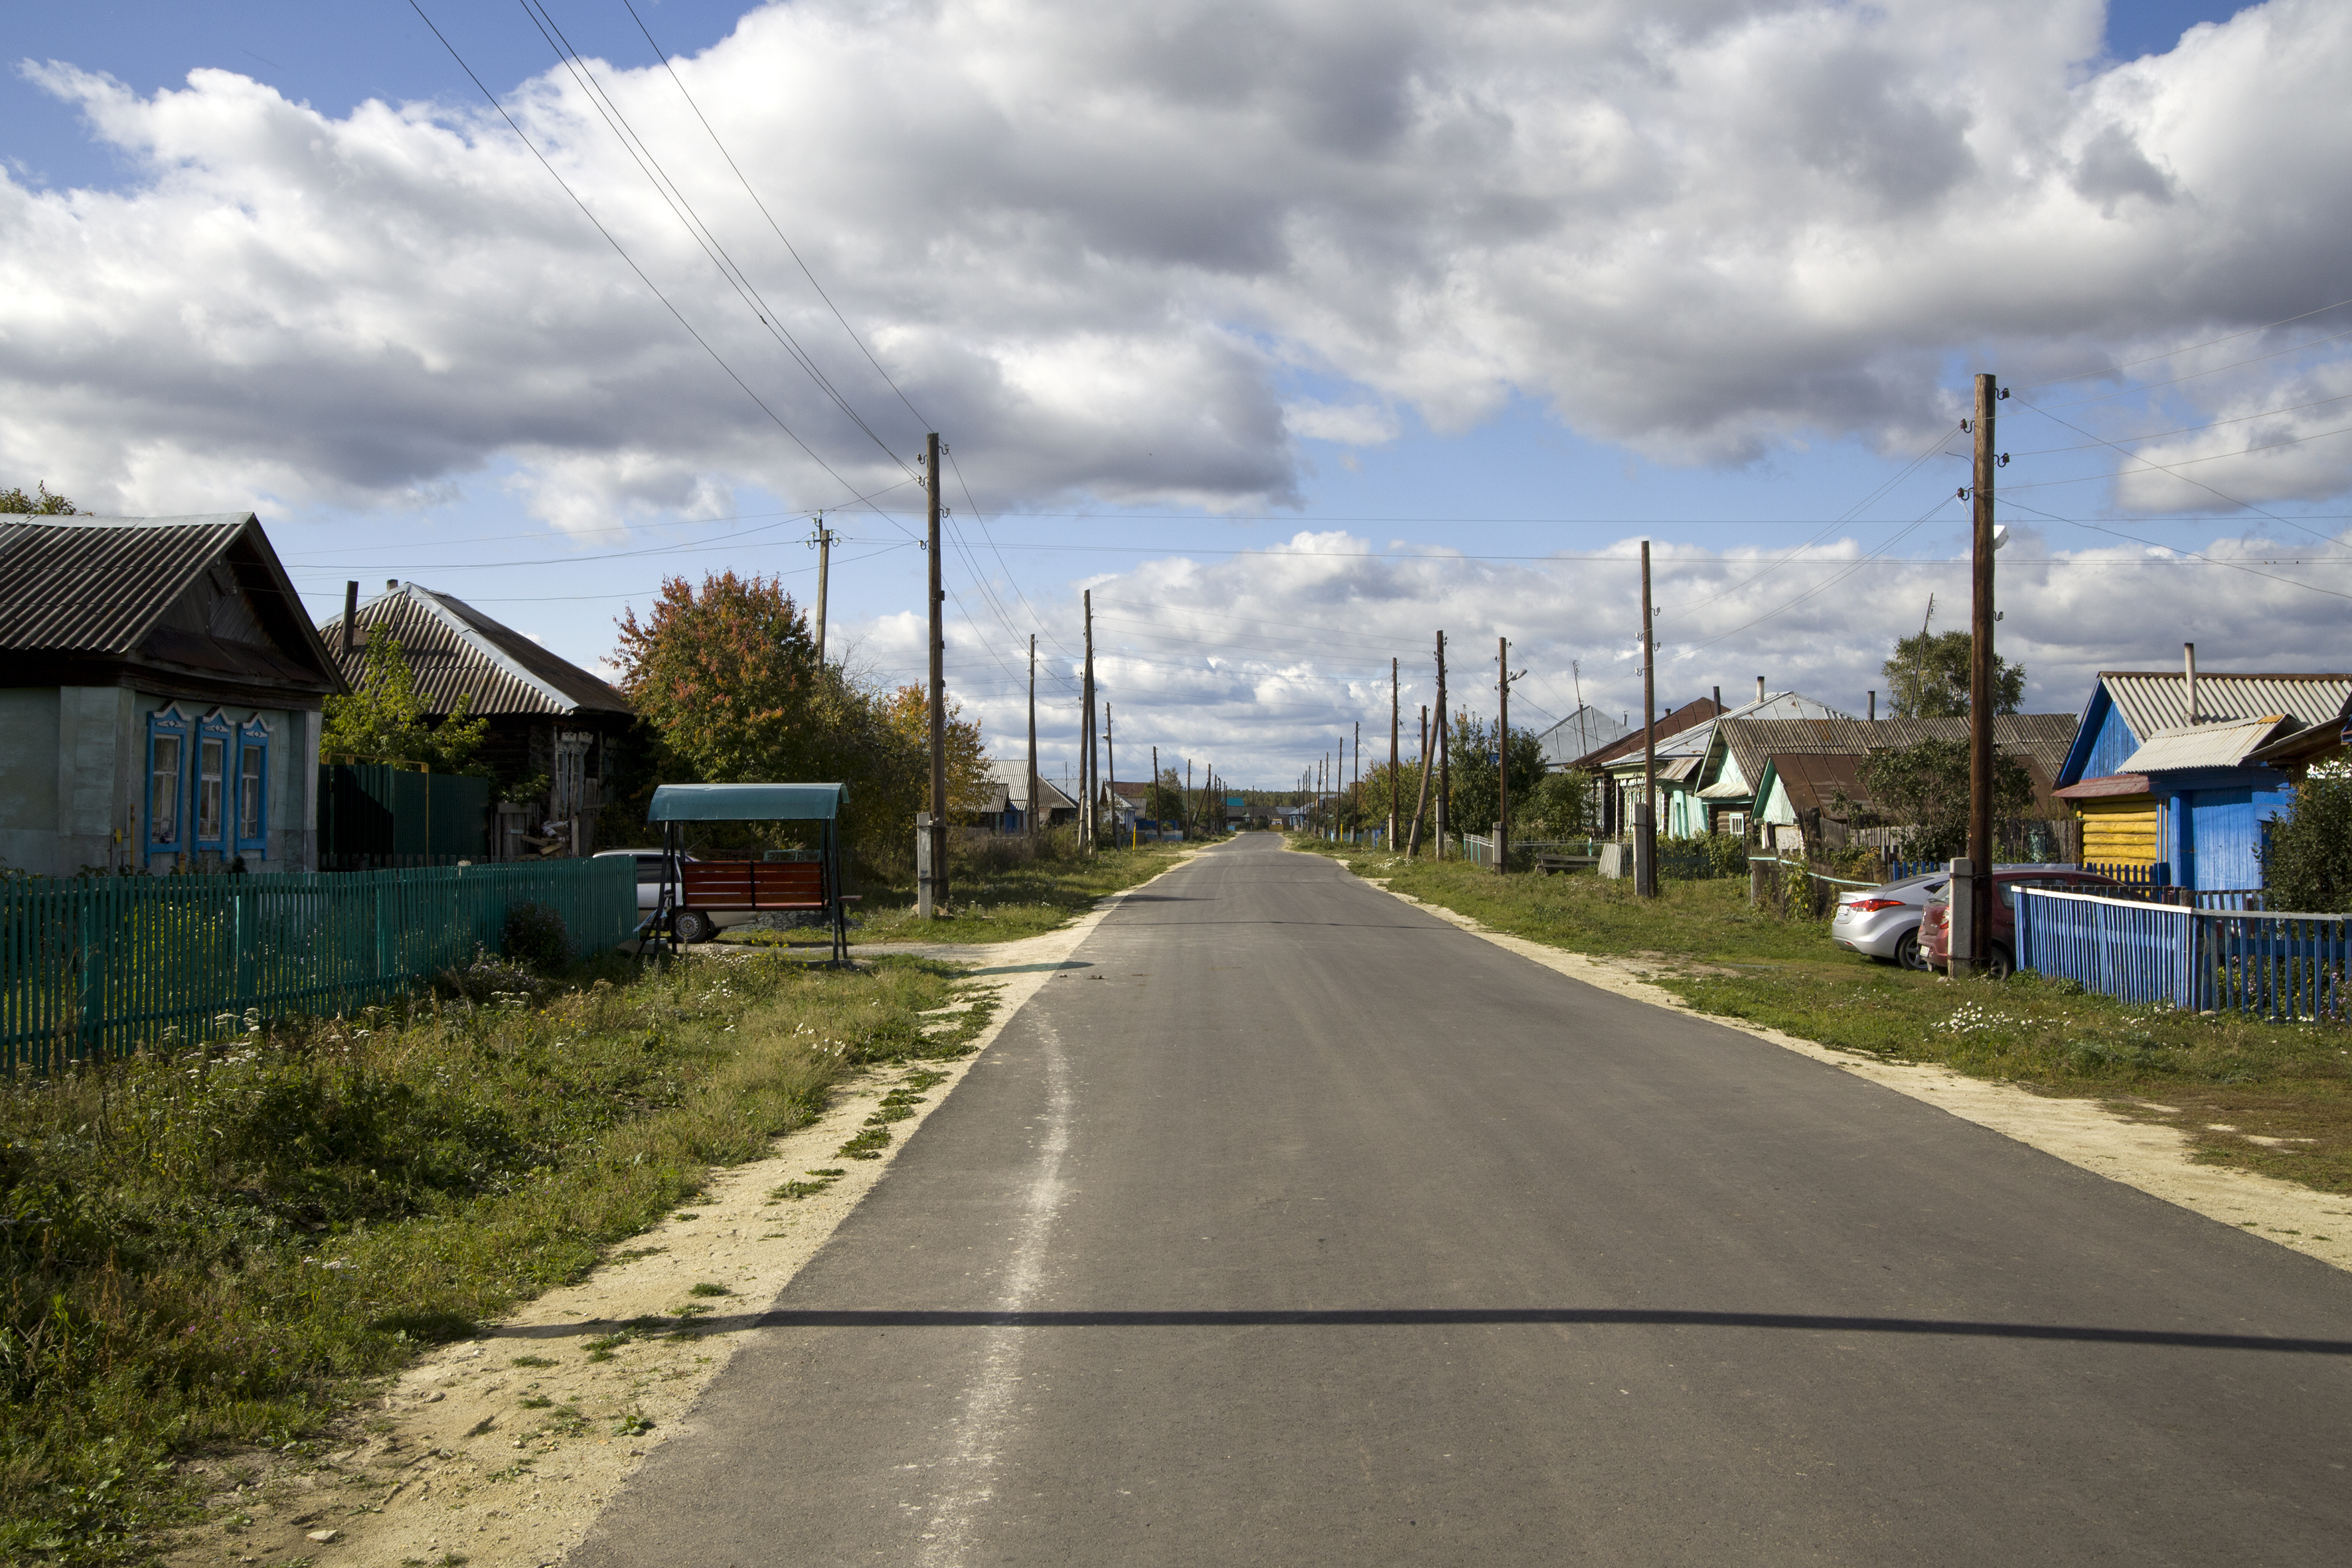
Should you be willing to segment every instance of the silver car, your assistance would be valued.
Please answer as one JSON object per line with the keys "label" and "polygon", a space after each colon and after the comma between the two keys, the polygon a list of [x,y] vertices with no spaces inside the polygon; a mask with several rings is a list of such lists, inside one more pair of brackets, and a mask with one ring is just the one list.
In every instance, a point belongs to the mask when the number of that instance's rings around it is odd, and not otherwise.
{"label": "silver car", "polygon": [[1938,871],[1909,877],[1869,889],[1855,889],[1841,894],[1832,923],[1831,939],[1839,946],[1909,969],[1920,970],[1926,967],[1918,944],[1918,931],[1928,900],[1945,887],[1949,875]]}
{"label": "silver car", "polygon": [[[721,929],[742,924],[757,918],[753,910],[715,911],[681,907],[673,917],[678,942],[687,944],[707,942]],[[594,858],[634,857],[635,864],[640,915],[651,915],[657,908],[662,877],[663,853],[660,849],[622,849],[599,850]],[[697,858],[689,854],[682,858],[688,861]]]}

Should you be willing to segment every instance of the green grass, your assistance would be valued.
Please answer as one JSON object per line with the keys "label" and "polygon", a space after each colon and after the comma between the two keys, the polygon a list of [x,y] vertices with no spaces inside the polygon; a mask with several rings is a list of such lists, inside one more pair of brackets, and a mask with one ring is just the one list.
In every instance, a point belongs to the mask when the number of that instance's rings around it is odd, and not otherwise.
{"label": "green grass", "polygon": [[2028,973],[2005,982],[1955,982],[1877,963],[1831,946],[1825,923],[1748,909],[1744,880],[1665,881],[1656,900],[1636,899],[1629,883],[1590,875],[1502,877],[1456,862],[1411,861],[1294,838],[1294,847],[1335,856],[1366,876],[1508,933],[1578,952],[1627,959],[1701,1012],[1746,1020],[1846,1051],[1896,1061],[1937,1063],[1969,1076],[2014,1082],[2048,1095],[2105,1100],[2131,1117],[2178,1126],[2192,1139],[2198,1159],[2293,1180],[2328,1193],[2352,1194],[2352,1031],[2334,1025],[2273,1024],[2234,1014],[2198,1015],[2128,1005]]}
{"label": "green grass", "polygon": [[936,963],[887,957],[859,972],[813,971],[785,959],[752,960],[595,981],[534,1005],[428,1001],[354,1019],[298,1022],[185,1053],[146,1056],[0,1089],[0,1561],[89,1564],[144,1561],[194,1504],[174,1467],[188,1455],[257,1445],[299,1450],[325,1419],[433,1342],[468,1335],[534,1293],[575,1279],[700,1192],[711,1169],[765,1156],[774,1138],[812,1120],[842,1073],[870,1064],[961,1056],[994,1002]]}
{"label": "green grass", "polygon": [[[851,929],[852,943],[903,942],[984,943],[1013,941],[1054,931],[1091,910],[1102,897],[1145,881],[1172,865],[1188,846],[1168,843],[1105,850],[1089,858],[1042,859],[995,866],[958,867],[950,877],[950,909],[944,917],[925,922],[916,915],[913,885],[865,885]],[[815,929],[784,932],[738,930],[724,931],[717,941],[736,945],[814,945],[824,939]]]}

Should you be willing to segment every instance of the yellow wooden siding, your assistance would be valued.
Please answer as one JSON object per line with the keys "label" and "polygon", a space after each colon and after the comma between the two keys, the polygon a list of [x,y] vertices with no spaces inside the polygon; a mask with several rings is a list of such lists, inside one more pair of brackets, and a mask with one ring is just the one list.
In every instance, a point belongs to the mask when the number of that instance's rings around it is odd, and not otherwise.
{"label": "yellow wooden siding", "polygon": [[2158,860],[2158,805],[2152,797],[2143,796],[2084,803],[2077,808],[2083,826],[2082,858],[2085,863],[2146,865]]}

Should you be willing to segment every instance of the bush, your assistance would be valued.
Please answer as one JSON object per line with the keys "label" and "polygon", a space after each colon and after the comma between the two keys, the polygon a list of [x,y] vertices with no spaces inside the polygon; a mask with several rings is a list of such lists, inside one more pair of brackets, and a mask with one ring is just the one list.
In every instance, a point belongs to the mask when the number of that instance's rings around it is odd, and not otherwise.
{"label": "bush", "polygon": [[2352,774],[2339,769],[2326,774],[2315,768],[2297,787],[2288,814],[2276,820],[2261,857],[2270,908],[2298,913],[2352,912]]}
{"label": "bush", "polygon": [[550,906],[525,900],[509,907],[501,928],[501,952],[505,957],[519,962],[541,973],[552,973],[567,966],[573,957],[573,945],[561,914]]}

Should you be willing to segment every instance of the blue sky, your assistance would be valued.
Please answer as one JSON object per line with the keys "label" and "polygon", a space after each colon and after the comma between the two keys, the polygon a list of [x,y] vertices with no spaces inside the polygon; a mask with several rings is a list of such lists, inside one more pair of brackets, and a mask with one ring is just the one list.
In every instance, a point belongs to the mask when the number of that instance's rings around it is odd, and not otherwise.
{"label": "blue sky", "polygon": [[[1428,637],[1440,624],[1466,649],[1511,634],[1537,668],[1517,717],[1633,702],[1630,541],[1659,542],[1665,699],[1771,679],[1858,710],[1890,632],[1961,588],[1960,440],[1950,424],[1971,371],[1999,367],[2022,389],[2005,416],[2021,635],[2040,707],[2077,708],[2088,670],[2171,657],[2201,620],[2208,661],[2344,665],[2339,597],[2277,584],[2346,580],[2341,455],[2284,477],[2207,447],[2124,445],[2188,467],[2168,476],[2102,445],[2326,399],[2348,311],[2271,325],[2352,296],[2352,276],[2264,240],[2292,195],[2205,220],[2245,245],[2178,286],[2151,265],[2229,122],[2169,132],[2144,100],[2216,98],[2196,74],[2238,68],[2210,47],[2126,89],[2114,64],[2158,56],[2229,6],[2118,5],[2088,32],[2055,25],[2029,62],[2053,84],[2021,109],[2000,80],[2026,44],[1987,44],[1975,97],[1932,103],[1933,15],[1763,10],[1744,45],[1710,18],[1671,45],[1612,34],[1698,81],[1774,47],[1846,73],[1868,126],[1763,100],[1755,120],[1806,153],[1820,241],[1760,231],[1732,249],[1833,260],[1856,293],[1898,296],[1858,311],[1809,280],[1673,320],[1618,257],[1657,226],[1687,225],[1698,249],[1744,221],[1739,170],[1693,164],[1691,210],[1645,217],[1612,187],[1567,195],[1546,245],[1518,246],[1544,161],[1462,228],[1444,153],[1344,128],[1393,108],[1341,86],[1238,116],[1181,68],[1200,42],[1171,23],[1122,54],[1117,31],[1078,67],[1009,42],[991,129],[1080,82],[1166,117],[1169,139],[1103,163],[1013,135],[961,178],[1004,192],[941,238],[915,219],[955,139],[890,141],[908,115],[827,96],[832,80],[872,70],[866,101],[906,90],[937,58],[916,37],[866,37],[854,4],[735,37],[740,6],[640,0],[643,19],[674,55],[705,58],[704,93],[775,204],[828,291],[956,448],[951,682],[998,733],[1018,726],[1011,671],[1031,629],[1066,664],[1079,586],[1118,609],[1107,684],[1148,743],[1277,783],[1355,716],[1384,722],[1388,653],[1425,688]],[[0,430],[1,483],[41,479],[115,509],[258,507],[315,610],[337,608],[344,579],[410,578],[460,594],[583,663],[612,648],[612,619],[668,573],[730,567],[814,583],[805,512],[883,483],[891,462],[826,411],[787,413],[843,482],[794,454],[532,164],[407,4],[11,6],[1,151],[42,285],[75,301],[74,237],[150,214],[256,213],[253,246],[272,244],[270,198],[316,172],[240,174],[257,126],[295,123],[198,68],[250,78],[357,146],[406,134],[352,119],[362,102],[424,103],[496,158],[499,193],[461,220],[551,235],[562,283],[594,294],[496,405],[513,428],[470,442],[462,426],[410,439],[415,407],[278,342],[261,374],[319,387],[256,424],[322,409],[299,458],[229,459],[210,410],[149,410],[71,342],[0,352],[0,373],[82,390],[72,431]],[[2020,210],[2063,187],[2086,215],[1974,279],[1922,261],[1968,215],[1936,145],[2006,115],[2074,148],[2071,176],[2017,175]],[[530,127],[654,278],[772,403],[793,374],[625,183],[637,176],[549,98]],[[921,563],[910,487],[839,511],[833,623],[878,676],[913,678]],[[836,384],[902,460],[923,426],[871,369],[740,205],[719,225]],[[425,7],[509,103],[557,63],[520,7]],[[1559,106],[1511,67],[1398,24],[1366,46],[1400,78],[1451,71],[1535,121]],[[579,50],[626,74],[636,115],[661,114],[648,47],[618,0],[550,5]],[[402,289],[365,259],[343,282],[322,262],[304,333],[327,342],[339,310],[397,320]],[[1579,91],[1629,125],[1706,129],[1700,99],[1621,99],[1598,72]],[[706,144],[671,126],[652,142],[710,205],[734,199]],[[1598,110],[1559,133],[1605,173],[1630,145]],[[1240,212],[1230,235],[1160,224],[1138,184],[1166,189],[1170,211]],[[1294,6],[1266,49],[1335,52],[1312,7]],[[599,436],[669,418],[643,458],[599,463]],[[758,107],[723,98],[758,58],[792,68]],[[2231,568],[2145,564],[2149,546],[2213,554],[2221,542],[2245,557]],[[2286,436],[2325,457],[2336,409],[2319,405]],[[2291,48],[2314,11],[2269,6],[2260,21]],[[419,320],[466,308],[454,261]],[[484,363],[490,380],[535,352],[520,331]],[[1048,742],[1067,750],[1062,689],[1049,677]],[[1253,139],[1293,171],[1249,180]],[[1584,247],[1585,273],[1545,272],[1553,253]],[[2286,128],[2246,123],[2246,160]],[[2147,357],[2120,379],[2053,379]],[[2345,161],[2318,126],[2308,156]],[[605,366],[662,360],[605,386]],[[699,450],[687,426],[734,426]],[[582,320],[614,323],[591,354]]]}

